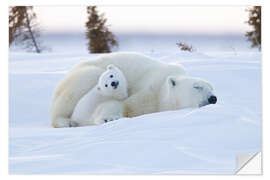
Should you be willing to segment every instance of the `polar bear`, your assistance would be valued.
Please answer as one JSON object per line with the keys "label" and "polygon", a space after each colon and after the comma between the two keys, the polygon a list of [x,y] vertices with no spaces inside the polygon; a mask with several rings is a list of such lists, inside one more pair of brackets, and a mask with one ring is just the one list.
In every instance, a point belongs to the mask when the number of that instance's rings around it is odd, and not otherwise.
{"label": "polar bear", "polygon": [[[93,115],[97,119],[96,122],[105,122],[111,120],[119,119],[122,117],[132,117],[136,116],[140,109],[146,108],[145,109],[144,113],[157,112],[187,108],[195,108],[204,106],[210,104],[214,104],[217,102],[217,98],[214,94],[212,85],[208,82],[202,79],[193,77],[185,76],[169,76],[161,87],[159,92],[157,96],[144,96],[136,95],[134,100],[128,99],[125,101],[121,102],[113,100],[106,101],[99,105]],[[149,111],[151,108],[147,109],[147,105],[151,102],[156,102],[157,100],[157,105],[155,104],[156,109]]]}
{"label": "polar bear", "polygon": [[121,100],[125,99],[128,95],[127,90],[127,84],[126,79],[122,72],[116,66],[112,65],[108,65],[106,71],[99,76],[98,84],[93,88],[85,95],[81,98],[75,107],[71,117],[71,121],[73,121],[73,124],[77,124],[77,126],[81,126],[99,124],[109,121],[109,119],[102,119],[104,121],[99,121],[97,120],[102,120],[97,118],[93,118],[92,115],[94,112],[96,107],[100,104],[105,101],[109,101],[110,99]]}
{"label": "polar bear", "polygon": [[[124,111],[124,117],[133,117],[145,114],[168,110],[183,109],[181,108],[200,106],[206,104],[208,96],[214,95],[213,90],[206,85],[210,84],[205,82],[205,85],[209,91],[201,97],[201,102],[191,103],[193,99],[189,101],[180,100],[185,97],[177,90],[181,85],[181,77],[189,78],[184,67],[178,64],[170,64],[156,60],[144,55],[138,53],[124,52],[118,53],[111,53],[106,55],[102,55],[92,59],[82,62],[73,68],[58,84],[55,90],[51,106],[51,118],[53,127],[68,127],[72,125],[70,119],[72,113],[77,102],[90,90],[97,84],[98,78],[106,69],[109,64],[113,64],[119,68],[123,73],[127,80],[129,97],[124,100],[120,103],[117,101],[111,101],[102,103],[98,108],[98,113],[94,113],[101,119],[112,119],[116,113]],[[204,81],[194,79],[189,82],[190,88],[196,89],[191,82],[200,84],[200,83],[204,84]],[[171,87],[173,91],[166,90],[166,87]],[[198,93],[206,92],[198,90]],[[173,88],[175,84],[178,88]],[[200,89],[201,85],[197,87]],[[164,98],[165,96],[169,99]]]}
{"label": "polar bear", "polygon": [[[201,107],[210,104],[215,104],[217,101],[217,97],[215,96],[213,86],[208,82],[202,79],[193,77],[185,76],[169,76],[166,81],[161,88],[160,92],[159,101],[159,111],[173,110],[186,108],[190,108]],[[176,96],[175,94],[180,94]]]}

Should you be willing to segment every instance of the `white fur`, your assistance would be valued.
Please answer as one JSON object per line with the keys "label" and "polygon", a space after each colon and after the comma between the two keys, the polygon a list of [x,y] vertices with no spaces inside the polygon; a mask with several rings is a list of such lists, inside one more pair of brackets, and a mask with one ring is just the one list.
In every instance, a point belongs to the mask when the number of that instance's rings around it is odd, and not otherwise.
{"label": "white fur", "polygon": [[[119,119],[125,116],[125,111],[123,103],[119,101],[115,100],[110,100],[102,103],[96,108],[92,116],[91,122],[92,121],[94,125],[103,124],[103,123]],[[90,124],[84,124],[87,125],[92,125]]]}
{"label": "white fur", "polygon": [[[127,87],[127,82],[125,77],[121,70],[119,69],[115,66],[111,64],[107,66],[107,71],[104,72],[100,77],[98,83],[97,88],[100,94],[107,97],[112,97],[118,100],[122,100],[126,98],[128,96]],[[111,85],[116,82],[118,84],[117,87],[118,88],[114,88],[116,87]]]}
{"label": "white fur", "polygon": [[[127,89],[127,83],[125,78],[123,74],[118,68],[113,65],[108,65],[107,69],[100,77],[97,85],[81,98],[75,107],[73,113],[71,117],[72,122],[76,122],[79,126],[86,125],[96,124],[100,124],[100,122],[96,123],[94,119],[93,120],[92,115],[94,112],[96,107],[100,104],[105,101],[108,101],[112,99],[121,100],[127,97],[128,96]],[[116,89],[115,87],[111,85],[113,81],[119,83],[117,87]]]}
{"label": "white fur", "polygon": [[[105,102],[98,107],[103,111],[101,114],[95,113],[100,119],[109,119],[114,118],[115,114],[111,112],[116,109],[119,112],[124,112],[124,116],[129,117],[166,110],[180,109],[184,107],[189,107],[187,102],[185,106],[174,102],[170,102],[173,98],[181,100],[184,97],[178,91],[166,91],[165,88],[169,77],[181,78],[181,77],[186,76],[186,72],[182,65],[169,64],[161,62],[140,54],[134,53],[112,53],[107,55],[101,56],[81,63],[72,69],[58,85],[55,91],[54,98],[52,102],[51,111],[52,125],[55,127],[67,127],[66,124],[70,124],[69,119],[77,102],[85,94],[97,84],[98,78],[110,63],[120,68],[127,80],[129,97],[122,101],[122,103],[115,101],[107,103]],[[165,97],[170,97],[167,101]],[[68,122],[63,123],[63,119]],[[192,107],[195,103],[191,103]]]}

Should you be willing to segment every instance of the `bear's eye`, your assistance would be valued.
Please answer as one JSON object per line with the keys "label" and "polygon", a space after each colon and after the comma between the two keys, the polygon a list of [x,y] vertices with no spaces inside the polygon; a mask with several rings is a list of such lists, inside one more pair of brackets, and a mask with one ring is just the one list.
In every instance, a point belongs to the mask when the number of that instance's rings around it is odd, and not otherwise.
{"label": "bear's eye", "polygon": [[113,78],[113,75],[110,75],[110,78]]}
{"label": "bear's eye", "polygon": [[105,83],[105,87],[108,87],[107,83],[106,85]]}
{"label": "bear's eye", "polygon": [[194,86],[193,88],[197,89],[198,90],[202,90],[204,88],[200,86]]}

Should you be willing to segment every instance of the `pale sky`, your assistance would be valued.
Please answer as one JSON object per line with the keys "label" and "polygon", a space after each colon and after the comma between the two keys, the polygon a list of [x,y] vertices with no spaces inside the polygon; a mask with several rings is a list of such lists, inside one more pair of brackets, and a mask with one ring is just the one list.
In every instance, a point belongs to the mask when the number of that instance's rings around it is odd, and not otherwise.
{"label": "pale sky", "polygon": [[[98,6],[97,9],[100,13],[105,13],[105,17],[107,18],[107,25],[110,25],[110,30],[116,33],[156,33],[154,34],[163,33],[186,33],[209,34],[244,33],[250,28],[245,22],[248,18],[248,13],[244,10],[248,7],[238,6]],[[36,6],[34,9],[39,19],[40,25],[45,32],[85,32],[85,24],[87,15],[85,6]]]}

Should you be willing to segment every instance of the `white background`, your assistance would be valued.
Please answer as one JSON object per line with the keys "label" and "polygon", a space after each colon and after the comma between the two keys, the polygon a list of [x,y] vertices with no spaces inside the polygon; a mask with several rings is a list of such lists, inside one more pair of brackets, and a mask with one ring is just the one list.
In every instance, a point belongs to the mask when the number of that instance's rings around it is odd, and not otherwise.
{"label": "white background", "polygon": [[[8,5],[80,5],[84,5],[91,4],[89,5],[97,4],[109,5],[138,4],[142,5],[145,4],[149,5],[154,4],[163,4],[168,5],[172,4],[183,5],[205,5],[203,6],[212,5],[262,5],[262,38],[262,49],[263,57],[262,61],[263,75],[263,138],[263,161],[263,176],[231,176],[228,178],[264,178],[269,179],[269,154],[270,148],[268,139],[269,133],[269,103],[269,72],[270,62],[269,51],[270,43],[265,41],[270,40],[269,33],[270,32],[269,25],[269,17],[270,10],[269,1],[239,0],[237,2],[232,0],[220,1],[219,2],[207,0],[201,1],[189,0],[181,1],[181,4],[175,0],[168,0],[164,1],[160,0],[150,0],[146,2],[142,0],[127,2],[123,0],[114,0],[114,2],[102,0],[97,1],[75,0],[58,0],[56,3],[55,0],[38,0],[40,1],[32,0],[14,0],[8,4],[8,1],[1,2],[0,10],[1,24],[1,43],[0,78],[1,83],[0,94],[0,128],[1,128],[0,132],[1,144],[0,148],[1,162],[0,170],[1,174],[1,179],[12,178],[36,178],[44,179],[51,178],[61,178],[58,176],[9,176],[8,173],[8,19]],[[128,178],[132,179],[137,178],[168,178],[177,179],[183,177],[173,176],[145,176],[141,177],[135,176],[116,176],[101,175],[93,177],[98,178],[110,178],[124,179]],[[184,178],[192,179],[197,178],[203,178],[216,179],[216,176],[186,176]],[[76,178],[94,178],[88,176],[78,176]],[[73,176],[65,176],[64,179],[69,179],[74,178]],[[220,176],[217,178],[227,179],[227,176]]]}

